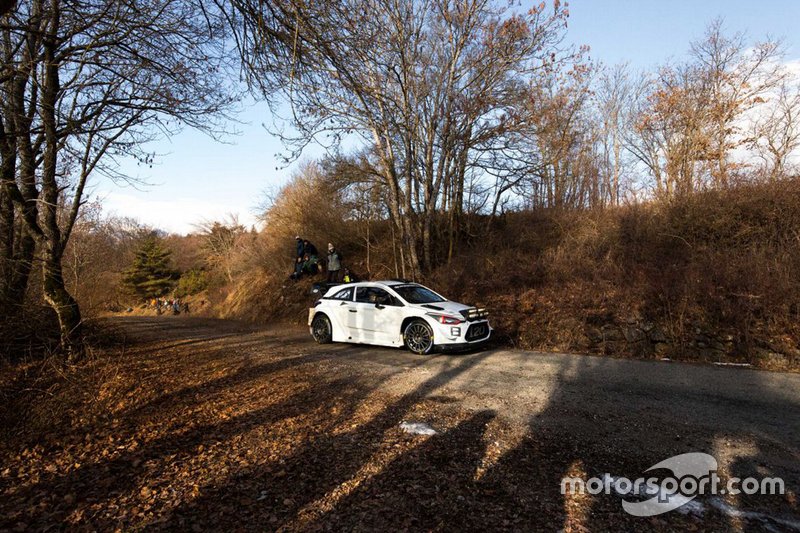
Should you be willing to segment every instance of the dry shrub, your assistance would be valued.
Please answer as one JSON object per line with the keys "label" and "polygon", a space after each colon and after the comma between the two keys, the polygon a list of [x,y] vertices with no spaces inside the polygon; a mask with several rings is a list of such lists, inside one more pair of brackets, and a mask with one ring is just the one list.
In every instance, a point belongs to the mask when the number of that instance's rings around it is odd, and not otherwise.
{"label": "dry shrub", "polygon": [[774,345],[774,338],[793,338],[794,348],[782,341],[780,352],[794,359],[798,338],[796,302],[800,299],[800,251],[797,232],[800,227],[800,193],[797,182],[788,181],[771,184],[742,187],[728,191],[711,191],[667,204],[649,206],[625,215],[618,256],[628,279],[635,279],[635,292],[641,295],[644,313],[664,324],[680,350],[691,350],[694,339],[710,336],[730,340],[727,356],[759,364],[765,349]]}
{"label": "dry shrub", "polygon": [[[469,219],[458,254],[422,279],[449,298],[490,308],[499,340],[531,349],[575,350],[618,355],[670,356],[675,359],[749,361],[765,367],[790,368],[800,364],[800,190],[794,181],[702,193],[665,203],[651,203],[599,210],[506,213],[489,226],[484,216]],[[311,280],[288,282],[294,255],[294,235],[308,237],[323,253],[326,242],[334,242],[345,255],[345,263],[363,276],[367,269],[364,226],[350,219],[339,194],[312,168],[294,178],[268,213],[266,229],[258,236],[246,255],[247,264],[233,287],[222,296],[222,315],[257,321],[281,319],[303,323],[307,307],[315,298],[310,293]],[[391,230],[388,221],[373,221],[370,230],[372,280],[395,277]]]}
{"label": "dry shrub", "polygon": [[[357,223],[349,220],[348,208],[335,184],[328,180],[316,164],[310,163],[303,166],[288,184],[282,188],[275,201],[265,214],[265,228],[242,253],[237,269],[241,273],[225,295],[220,306],[220,316],[263,322],[278,319],[289,319],[298,323],[306,318],[307,307],[315,301],[311,291],[311,282],[324,280],[323,271],[313,280],[306,279],[296,282],[289,280],[295,257],[295,236],[300,236],[312,242],[317,248],[321,259],[326,256],[328,242],[333,243],[344,256],[346,265],[363,277],[365,272],[365,243]],[[381,223],[372,238],[383,243]],[[383,246],[374,251],[381,259]],[[383,261],[376,261],[379,268]]]}
{"label": "dry shrub", "polygon": [[59,343],[59,333],[57,317],[50,307],[28,303],[14,315],[5,315],[0,323],[0,362],[12,363],[26,360],[39,358],[44,354],[55,351]]}
{"label": "dry shrub", "polygon": [[342,222],[347,218],[348,213],[336,188],[324,175],[316,163],[309,163],[304,165],[287,185],[282,188],[274,203],[265,214],[265,226],[261,243],[263,250],[260,256],[264,265],[270,272],[291,274],[295,250],[295,236],[299,235],[315,244],[321,255],[325,253],[328,242],[332,242],[341,248],[352,239]]}
{"label": "dry shrub", "polygon": [[[703,193],[666,203],[651,203],[602,210],[513,213],[506,215],[478,244],[464,248],[451,263],[435,271],[429,280],[450,297],[490,306],[499,335],[526,348],[592,351],[603,353],[652,355],[654,345],[636,341],[642,327],[669,346],[659,353],[676,359],[745,361],[768,367],[789,368],[800,364],[800,245],[800,188],[796,180]],[[594,342],[591,337],[604,337],[603,342]]]}

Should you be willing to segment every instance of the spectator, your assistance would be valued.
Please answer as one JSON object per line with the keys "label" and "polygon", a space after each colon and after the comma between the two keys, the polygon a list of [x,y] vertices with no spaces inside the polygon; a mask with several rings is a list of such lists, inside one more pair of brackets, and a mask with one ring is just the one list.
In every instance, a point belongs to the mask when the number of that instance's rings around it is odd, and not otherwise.
{"label": "spectator", "polygon": [[307,253],[304,257],[304,260],[302,270],[302,274],[312,275],[316,275],[319,271],[318,259],[316,255],[311,255]]}
{"label": "spectator", "polygon": [[303,255],[307,255],[316,259],[318,258],[318,252],[315,246],[308,240],[304,238],[303,243],[304,248],[303,251]]}
{"label": "spectator", "polygon": [[296,258],[293,272],[290,276],[290,279],[297,280],[302,276],[304,264],[304,255]]}
{"label": "spectator", "polygon": [[339,282],[339,275],[341,268],[342,258],[341,254],[337,251],[332,243],[328,243],[327,270],[327,283]]}
{"label": "spectator", "polygon": [[306,253],[303,257],[298,259],[296,265],[295,270],[289,279],[298,280],[304,275],[316,275],[319,271],[318,258],[315,256],[311,256]]}
{"label": "spectator", "polygon": [[291,280],[292,279],[298,279],[302,273],[305,251],[305,242],[298,234],[295,238],[296,242],[296,254],[293,267],[293,273],[289,276]]}
{"label": "spectator", "polygon": [[344,274],[343,279],[344,283],[350,283],[358,281],[358,278],[348,269],[350,268],[345,268],[344,270]]}

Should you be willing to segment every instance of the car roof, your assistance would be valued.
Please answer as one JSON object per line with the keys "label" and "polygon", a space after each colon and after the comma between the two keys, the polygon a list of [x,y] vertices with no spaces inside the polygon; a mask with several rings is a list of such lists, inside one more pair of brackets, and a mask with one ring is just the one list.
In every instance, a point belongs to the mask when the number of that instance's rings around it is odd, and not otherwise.
{"label": "car roof", "polygon": [[338,291],[347,288],[348,286],[359,287],[370,287],[383,286],[388,288],[412,285],[421,285],[419,283],[397,279],[392,279],[390,280],[360,281],[352,283],[342,283],[330,286],[328,291]]}
{"label": "car roof", "polygon": [[383,285],[389,287],[404,285],[410,285],[408,284],[419,285],[415,282],[394,279],[390,280],[384,280],[364,281],[360,281],[353,284],[354,285],[360,286]]}

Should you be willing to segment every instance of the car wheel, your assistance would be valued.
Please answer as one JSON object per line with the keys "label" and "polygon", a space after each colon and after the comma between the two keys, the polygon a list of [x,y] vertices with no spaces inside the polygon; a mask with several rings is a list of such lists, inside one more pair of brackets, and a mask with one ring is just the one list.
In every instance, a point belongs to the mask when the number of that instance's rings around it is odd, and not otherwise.
{"label": "car wheel", "polygon": [[329,318],[323,314],[319,314],[314,317],[311,325],[312,335],[316,342],[320,344],[326,344],[332,342],[332,327]]}
{"label": "car wheel", "polygon": [[403,335],[405,346],[411,351],[417,354],[424,355],[432,352],[434,345],[433,331],[427,322],[421,319],[417,319],[409,323],[405,329]]}

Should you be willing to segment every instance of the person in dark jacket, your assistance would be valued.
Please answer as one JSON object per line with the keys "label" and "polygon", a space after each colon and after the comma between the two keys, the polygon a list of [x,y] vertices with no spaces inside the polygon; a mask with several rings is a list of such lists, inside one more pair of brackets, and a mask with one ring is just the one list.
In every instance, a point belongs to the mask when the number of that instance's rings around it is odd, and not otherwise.
{"label": "person in dark jacket", "polygon": [[335,248],[332,243],[328,243],[327,270],[327,283],[339,283],[339,276],[342,264],[342,256]]}
{"label": "person in dark jacket", "polygon": [[317,258],[319,254],[315,246],[308,240],[304,238],[303,242],[304,248],[304,254],[302,255],[307,255],[311,257]]}
{"label": "person in dark jacket", "polygon": [[298,280],[302,273],[304,263],[305,249],[305,241],[298,235],[295,237],[296,241],[296,255],[293,267],[293,272],[290,276],[290,279]]}

